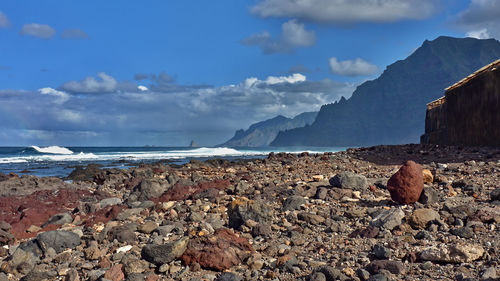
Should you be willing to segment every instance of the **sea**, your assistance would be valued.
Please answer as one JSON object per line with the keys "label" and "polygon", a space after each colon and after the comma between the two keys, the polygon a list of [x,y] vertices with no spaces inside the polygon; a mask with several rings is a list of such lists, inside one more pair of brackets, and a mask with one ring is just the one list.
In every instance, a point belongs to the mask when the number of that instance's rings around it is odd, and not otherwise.
{"label": "sea", "polygon": [[194,148],[190,147],[153,147],[149,146],[141,147],[72,147],[50,146],[43,147],[35,146],[27,147],[0,147],[0,172],[5,174],[14,173],[21,175],[27,174],[41,177],[52,176],[63,178],[67,176],[78,166],[85,166],[89,164],[98,164],[105,168],[128,168],[144,163],[152,163],[160,161],[173,164],[183,164],[193,160],[198,160],[202,161],[217,158],[230,160],[241,159],[252,159],[265,158],[271,152],[302,153],[300,152],[319,153],[341,151],[347,149],[340,147],[275,147],[253,148],[207,147]]}

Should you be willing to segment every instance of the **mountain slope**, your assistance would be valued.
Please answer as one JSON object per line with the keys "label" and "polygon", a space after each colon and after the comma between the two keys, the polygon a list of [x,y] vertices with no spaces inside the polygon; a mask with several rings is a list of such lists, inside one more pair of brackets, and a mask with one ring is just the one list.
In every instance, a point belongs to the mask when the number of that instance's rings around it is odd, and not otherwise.
{"label": "mountain slope", "polygon": [[232,138],[220,146],[241,147],[261,147],[268,146],[275,138],[278,134],[279,131],[287,130],[304,126],[312,123],[317,115],[317,112],[306,112],[296,116],[292,119],[280,115],[274,118],[253,124],[246,131],[242,130],[237,130],[233,138]]}
{"label": "mountain slope", "polygon": [[366,82],[359,86],[348,100],[342,99],[338,102],[322,106],[313,125],[280,132],[271,146],[289,146],[293,145],[314,146],[365,146],[379,144],[392,144],[418,142],[420,136],[424,131],[426,104],[442,96],[445,88],[449,86],[483,66],[495,60],[500,58],[500,42],[493,39],[483,40],[468,38],[454,38],[442,36],[432,41],[426,41],[412,54],[404,60],[396,62],[388,67],[379,78]]}

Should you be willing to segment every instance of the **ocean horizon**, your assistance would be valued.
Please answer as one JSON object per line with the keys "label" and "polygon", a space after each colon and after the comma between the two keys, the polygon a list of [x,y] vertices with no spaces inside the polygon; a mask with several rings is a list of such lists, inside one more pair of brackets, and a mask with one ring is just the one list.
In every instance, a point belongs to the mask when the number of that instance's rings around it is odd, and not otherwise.
{"label": "ocean horizon", "polygon": [[51,176],[60,177],[65,177],[78,166],[85,166],[89,164],[97,164],[105,168],[127,168],[144,163],[151,163],[163,161],[173,164],[183,164],[193,160],[203,161],[218,158],[230,160],[241,159],[253,159],[264,158],[271,152],[299,153],[304,152],[313,153],[336,152],[345,150],[345,147],[246,147],[239,148],[225,147],[164,147],[156,146],[102,147],[42,146],[22,147],[0,147],[0,173],[7,174],[11,173],[33,175],[41,177]]}

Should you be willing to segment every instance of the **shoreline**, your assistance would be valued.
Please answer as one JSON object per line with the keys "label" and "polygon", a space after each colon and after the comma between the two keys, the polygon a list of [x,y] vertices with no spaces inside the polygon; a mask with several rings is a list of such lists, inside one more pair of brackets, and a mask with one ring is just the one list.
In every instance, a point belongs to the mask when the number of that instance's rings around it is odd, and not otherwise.
{"label": "shoreline", "polygon": [[[427,280],[467,278],[478,279],[496,274],[500,249],[500,205],[495,196],[500,175],[500,148],[464,148],[414,144],[356,148],[334,153],[308,154],[272,153],[262,159],[192,161],[182,165],[147,164],[125,169],[92,169],[80,172],[80,182],[66,183],[56,178],[0,176],[0,218],[9,224],[0,224],[2,243],[10,246],[0,251],[0,270],[12,278],[44,273],[49,280],[74,276],[84,280],[139,278],[134,280],[214,280],[224,269],[243,279],[282,280],[331,280],[367,280],[370,276],[392,280]],[[406,160],[413,160],[431,172],[433,180],[425,185],[425,190],[433,196],[425,202],[403,205],[392,201],[387,186],[387,181]],[[44,238],[42,233],[63,234],[73,242],[37,248],[24,239],[30,238],[41,246]],[[332,186],[331,179],[346,171],[364,179],[365,184],[346,186]],[[439,249],[457,250],[453,245],[461,246],[463,261],[433,253]],[[401,216],[389,216],[392,224],[374,222],[382,214],[396,214]],[[422,225],[417,218],[425,221],[429,213],[436,217]],[[422,218],[418,217],[420,212],[428,212]],[[22,263],[18,262],[21,255],[26,257]]]}

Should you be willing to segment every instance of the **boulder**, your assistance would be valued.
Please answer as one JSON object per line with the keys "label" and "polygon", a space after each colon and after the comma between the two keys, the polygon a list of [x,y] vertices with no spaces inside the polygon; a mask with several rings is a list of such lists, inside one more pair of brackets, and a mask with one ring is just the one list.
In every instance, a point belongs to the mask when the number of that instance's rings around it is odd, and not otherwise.
{"label": "boulder", "polygon": [[469,243],[471,244],[455,244],[451,245],[443,244],[438,246],[430,247],[420,252],[419,256],[422,260],[427,261],[439,262],[444,263],[468,263],[478,259],[482,257],[485,252],[481,245],[475,244]]}
{"label": "boulder", "polygon": [[290,210],[296,210],[300,208],[300,206],[306,203],[306,201],[302,196],[296,195],[295,195],[288,197],[283,203],[283,210],[285,211]]}
{"label": "boulder", "polygon": [[58,253],[59,253],[69,248],[72,249],[79,245],[80,245],[81,241],[80,236],[74,232],[68,231],[58,230],[56,231],[50,231],[44,232],[39,234],[36,239],[41,249],[45,252],[48,248],[52,248]]}
{"label": "boulder", "polygon": [[161,245],[157,245],[151,244],[144,246],[141,252],[142,257],[146,260],[157,265],[160,265],[168,263],[176,259],[182,255],[185,251],[187,247],[189,241],[189,237],[184,237],[174,242],[168,243]]}
{"label": "boulder", "polygon": [[392,208],[388,210],[384,210],[370,222],[370,225],[373,226],[378,227],[382,227],[388,230],[391,230],[402,223],[402,220],[405,216],[404,212],[399,208]]}
{"label": "boulder", "polygon": [[244,197],[242,197],[235,200],[228,206],[229,224],[230,227],[237,229],[247,221],[252,220],[259,223],[267,223],[271,221],[272,217],[272,211],[270,207],[263,201],[259,199],[255,200],[250,200]]}
{"label": "boulder", "polygon": [[333,187],[337,187],[345,189],[349,189],[361,191],[364,191],[368,189],[368,182],[365,176],[356,174],[351,172],[341,172],[330,179],[330,183]]}
{"label": "boulder", "polygon": [[388,189],[390,193],[392,200],[401,204],[411,204],[417,202],[422,192],[423,188],[423,177],[422,166],[412,161],[406,161],[403,165],[389,180],[387,184]]}
{"label": "boulder", "polygon": [[249,244],[248,240],[242,237],[238,237],[231,230],[224,228],[216,230],[215,234],[208,236],[201,236],[190,240],[186,250],[181,258],[186,265],[197,263],[203,268],[206,269],[221,271],[231,268],[231,267],[239,264],[250,256],[254,251],[253,247]]}
{"label": "boulder", "polygon": [[409,222],[414,228],[421,229],[426,228],[429,222],[436,221],[440,219],[440,217],[439,213],[431,209],[423,208],[415,210],[409,218]]}

